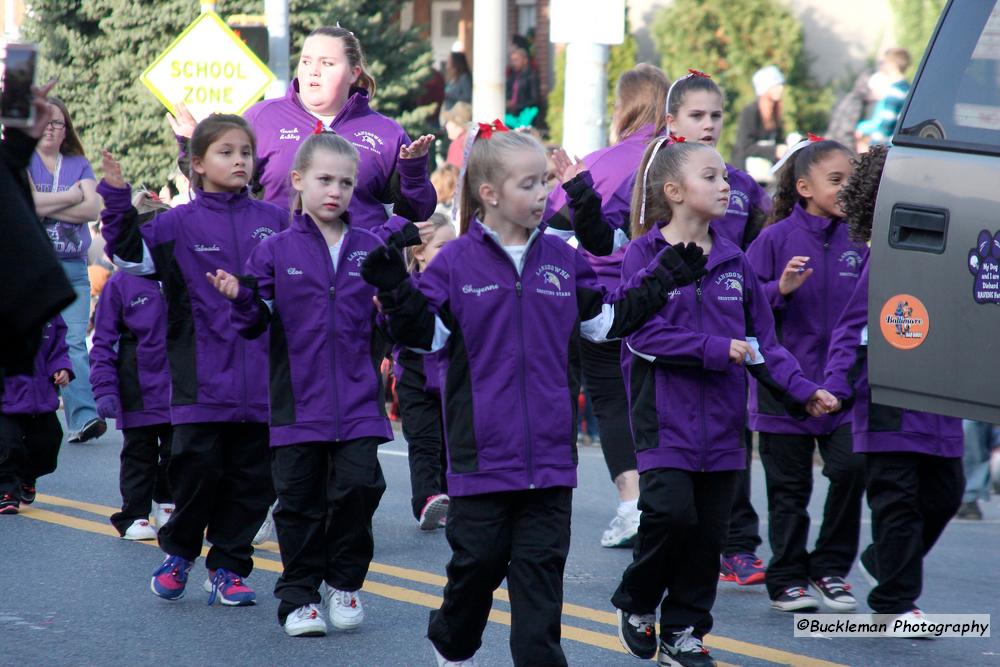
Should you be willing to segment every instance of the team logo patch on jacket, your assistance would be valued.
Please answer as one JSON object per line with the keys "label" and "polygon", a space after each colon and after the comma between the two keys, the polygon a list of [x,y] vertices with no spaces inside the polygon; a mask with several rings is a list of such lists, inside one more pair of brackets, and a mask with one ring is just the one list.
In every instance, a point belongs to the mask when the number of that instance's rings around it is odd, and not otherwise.
{"label": "team logo patch on jacket", "polygon": [[842,253],[838,260],[843,266],[843,270],[838,274],[842,277],[848,277],[855,278],[859,277],[859,271],[862,261],[862,257],[860,253],[854,250],[849,250]]}
{"label": "team logo patch on jacket", "polygon": [[727,213],[728,214],[746,215],[750,205],[749,196],[744,192],[737,190],[733,190],[730,195]]}
{"label": "team logo patch on jacket", "polygon": [[[739,272],[727,272],[716,278],[715,283],[724,289],[724,293],[717,296],[718,301],[743,301],[743,275]],[[736,294],[729,294],[734,291]]]}
{"label": "team logo patch on jacket", "polygon": [[275,234],[276,232],[269,227],[263,226],[256,228],[252,234],[252,238],[259,240],[263,240],[263,239]]}
{"label": "team logo patch on jacket", "polygon": [[[570,291],[563,291],[563,281],[566,281],[568,286],[570,279],[569,273],[560,267],[546,263],[538,268],[535,275],[541,277],[543,281],[543,288],[536,288],[536,293],[557,296],[570,296]],[[555,289],[547,289],[548,285]]]}

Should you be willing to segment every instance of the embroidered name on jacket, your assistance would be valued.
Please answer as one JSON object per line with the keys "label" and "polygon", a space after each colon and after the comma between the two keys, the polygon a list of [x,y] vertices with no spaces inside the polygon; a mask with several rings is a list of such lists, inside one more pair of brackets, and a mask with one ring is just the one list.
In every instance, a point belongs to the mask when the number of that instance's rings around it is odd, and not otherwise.
{"label": "embroidered name on jacket", "polygon": [[715,284],[721,286],[725,291],[717,296],[718,301],[743,301],[743,276],[741,272],[728,272],[721,275],[715,280]]}
{"label": "embroidered name on jacket", "polygon": [[305,273],[301,270],[295,267],[288,267],[287,270],[287,274],[291,276],[302,275]]}
{"label": "embroidered name on jacket", "polygon": [[[536,288],[537,293],[546,295],[564,297],[571,296],[571,292],[563,290],[563,280],[569,286],[570,274],[560,267],[550,264],[546,264],[539,267],[536,272],[536,276],[542,277],[543,283],[543,287]],[[549,286],[555,289],[548,289]]]}
{"label": "embroidered name on jacket", "polygon": [[195,252],[220,252],[221,250],[219,246],[215,244],[208,245],[202,244],[195,244],[194,248]]}
{"label": "embroidered name on jacket", "polygon": [[378,135],[368,131],[363,130],[355,133],[354,137],[358,140],[351,142],[356,146],[360,147],[373,152],[381,154],[380,147],[384,145],[383,139]]}
{"label": "embroidered name on jacket", "polygon": [[473,294],[477,297],[481,296],[484,293],[499,290],[499,285],[495,283],[479,287],[475,287],[470,284],[465,284],[462,288],[462,292],[465,294]]}
{"label": "embroidered name on jacket", "polygon": [[289,140],[300,141],[300,129],[296,127],[291,129],[281,128],[279,131],[279,140]]}
{"label": "embroidered name on jacket", "polygon": [[149,300],[149,298],[145,296],[141,296],[134,299],[130,302],[130,307],[135,307],[146,304]]}

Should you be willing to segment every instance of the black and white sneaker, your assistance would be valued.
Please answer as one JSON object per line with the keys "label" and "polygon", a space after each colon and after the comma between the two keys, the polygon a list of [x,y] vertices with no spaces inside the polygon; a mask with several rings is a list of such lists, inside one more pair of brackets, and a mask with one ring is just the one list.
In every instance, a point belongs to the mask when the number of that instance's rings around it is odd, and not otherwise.
{"label": "black and white sneaker", "polygon": [[693,635],[693,627],[689,627],[678,633],[671,633],[660,642],[659,649],[658,666],[663,667],[716,667],[716,663],[702,643],[702,639]]}
{"label": "black and white sneaker", "polygon": [[656,630],[655,626],[656,620],[655,614],[634,614],[618,609],[617,613],[618,617],[618,633],[620,641],[625,650],[635,657],[648,660],[656,655],[657,645]]}
{"label": "black and white sneaker", "polygon": [[805,587],[799,586],[791,586],[782,591],[777,597],[771,600],[771,607],[777,610],[786,612],[812,610],[811,611],[819,610],[820,603]]}
{"label": "black and white sneaker", "polygon": [[79,432],[71,434],[67,441],[70,443],[79,444],[101,437],[107,430],[107,424],[103,419],[95,418],[88,421]]}
{"label": "black and white sneaker", "polygon": [[830,609],[838,612],[847,613],[855,611],[857,607],[857,600],[850,591],[852,587],[840,576],[829,576],[809,581],[811,586],[818,594],[823,603]]}

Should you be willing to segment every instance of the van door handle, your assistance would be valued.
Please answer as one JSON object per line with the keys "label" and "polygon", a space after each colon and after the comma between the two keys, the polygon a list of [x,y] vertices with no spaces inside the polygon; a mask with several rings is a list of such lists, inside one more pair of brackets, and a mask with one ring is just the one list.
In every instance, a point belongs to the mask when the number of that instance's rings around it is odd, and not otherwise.
{"label": "van door handle", "polygon": [[948,210],[898,204],[893,207],[890,219],[889,242],[890,247],[902,250],[917,251],[941,254],[945,251],[949,216]]}

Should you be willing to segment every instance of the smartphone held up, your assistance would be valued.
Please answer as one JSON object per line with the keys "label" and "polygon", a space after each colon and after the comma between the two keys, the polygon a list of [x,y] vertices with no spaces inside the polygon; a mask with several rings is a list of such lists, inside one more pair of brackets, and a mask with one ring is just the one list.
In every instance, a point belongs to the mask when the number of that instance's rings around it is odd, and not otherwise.
{"label": "smartphone held up", "polygon": [[35,82],[38,46],[30,43],[8,42],[3,48],[3,70],[0,97],[0,121],[4,126],[25,128],[33,125],[35,112],[32,89]]}

